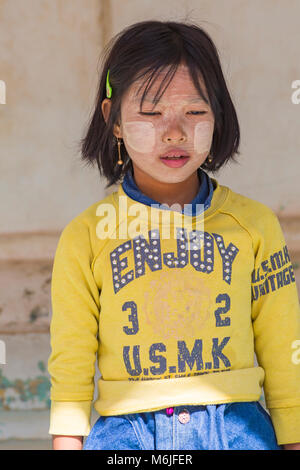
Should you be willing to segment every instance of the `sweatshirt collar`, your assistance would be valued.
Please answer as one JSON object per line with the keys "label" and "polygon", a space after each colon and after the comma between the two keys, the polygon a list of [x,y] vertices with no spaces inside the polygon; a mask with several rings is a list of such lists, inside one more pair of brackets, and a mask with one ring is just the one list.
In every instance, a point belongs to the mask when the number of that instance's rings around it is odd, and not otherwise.
{"label": "sweatshirt collar", "polygon": [[[181,213],[185,215],[193,216],[198,215],[210,207],[214,189],[211,178],[208,175],[203,169],[199,168],[197,171],[200,183],[200,187],[198,192],[194,199],[188,204],[184,208]],[[164,205],[142,193],[135,182],[131,169],[129,169],[125,175],[122,185],[125,194],[136,201],[149,206],[156,204],[159,209],[171,210],[168,206]]]}

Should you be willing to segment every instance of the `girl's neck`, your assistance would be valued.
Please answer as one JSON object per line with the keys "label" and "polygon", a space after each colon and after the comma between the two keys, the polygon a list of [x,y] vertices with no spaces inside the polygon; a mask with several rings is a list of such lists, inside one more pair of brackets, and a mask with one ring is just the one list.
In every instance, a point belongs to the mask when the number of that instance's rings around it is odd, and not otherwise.
{"label": "girl's neck", "polygon": [[173,204],[179,204],[182,211],[184,208],[184,204],[188,204],[191,203],[198,193],[200,188],[200,183],[197,171],[194,172],[189,178],[184,181],[176,183],[166,183],[160,182],[154,179],[149,175],[146,174],[139,169],[135,168],[133,174],[134,181],[142,193],[152,199],[153,199],[161,204],[166,204],[170,206]]}

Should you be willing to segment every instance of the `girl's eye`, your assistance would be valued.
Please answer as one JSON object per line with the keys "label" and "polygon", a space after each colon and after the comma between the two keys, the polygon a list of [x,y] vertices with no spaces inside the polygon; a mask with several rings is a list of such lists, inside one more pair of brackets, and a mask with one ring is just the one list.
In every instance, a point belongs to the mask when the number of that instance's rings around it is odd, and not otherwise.
{"label": "girl's eye", "polygon": [[[138,114],[142,115],[146,115],[151,116],[158,115],[161,113],[157,112],[141,112]],[[189,113],[193,115],[202,115],[207,113],[207,111],[190,111]]]}
{"label": "girl's eye", "polygon": [[140,112],[139,114],[143,115],[147,115],[151,116],[161,114],[157,112],[156,113],[146,112]]}
{"label": "girl's eye", "polygon": [[204,111],[191,111],[189,112],[193,115],[205,114],[208,112]]}

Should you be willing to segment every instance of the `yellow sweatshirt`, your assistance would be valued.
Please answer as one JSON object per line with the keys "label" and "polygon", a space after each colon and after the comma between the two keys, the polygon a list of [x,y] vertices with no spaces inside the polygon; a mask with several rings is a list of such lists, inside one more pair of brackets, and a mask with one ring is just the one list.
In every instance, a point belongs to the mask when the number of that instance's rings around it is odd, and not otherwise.
{"label": "yellow sweatshirt", "polygon": [[[116,191],[79,214],[62,230],[54,260],[52,282],[51,354],[48,363],[51,385],[50,434],[71,435],[88,435],[90,431],[90,415],[94,394],[95,359],[102,377],[97,382],[98,396],[93,406],[99,414],[105,416],[158,410],[169,406],[211,404],[259,400],[263,385],[266,400],[279,444],[300,442],[300,308],[293,268],[277,215],[265,205],[235,192],[211,178],[215,188],[210,208],[198,216],[187,216],[175,211],[151,207],[129,198],[120,184]],[[259,366],[255,366],[255,352]]]}

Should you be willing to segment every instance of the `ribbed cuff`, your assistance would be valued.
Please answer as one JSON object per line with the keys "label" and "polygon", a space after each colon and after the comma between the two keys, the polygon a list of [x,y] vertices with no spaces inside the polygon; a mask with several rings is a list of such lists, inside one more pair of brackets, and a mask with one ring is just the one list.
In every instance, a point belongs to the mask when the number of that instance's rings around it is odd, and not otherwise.
{"label": "ribbed cuff", "polygon": [[60,402],[62,401],[51,401],[49,434],[55,435],[76,436],[87,436],[91,429],[90,422],[90,418],[92,401]]}
{"label": "ribbed cuff", "polygon": [[300,443],[300,407],[291,407],[287,408],[273,408],[269,409],[273,425],[275,430],[277,441],[279,445],[295,443]]}

